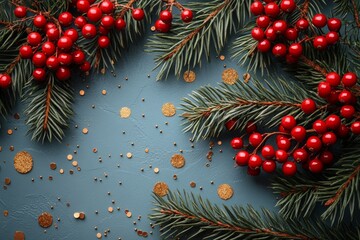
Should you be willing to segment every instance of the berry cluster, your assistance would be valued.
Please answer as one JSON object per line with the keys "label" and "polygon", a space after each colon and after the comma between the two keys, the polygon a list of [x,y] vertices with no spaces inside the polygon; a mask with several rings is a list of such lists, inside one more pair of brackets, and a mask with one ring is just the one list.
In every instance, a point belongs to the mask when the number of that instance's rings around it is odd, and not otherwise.
{"label": "berry cluster", "polygon": [[328,26],[329,32],[324,36],[320,35],[310,38],[304,34],[300,37],[300,33],[308,29],[310,24],[308,20],[304,17],[300,17],[292,27],[286,20],[282,19],[285,15],[293,12],[297,6],[294,0],[282,0],[280,4],[279,4],[272,0],[266,0],[264,5],[261,1],[257,0],[251,4],[250,10],[253,15],[257,16],[256,23],[257,26],[252,29],[251,34],[254,39],[258,41],[257,48],[259,52],[267,52],[271,51],[274,56],[285,58],[288,63],[295,63],[302,54],[303,52],[303,48],[302,43],[305,41],[312,41],[315,48],[323,50],[329,46],[334,44],[339,41],[339,36],[338,32],[341,27],[341,19],[333,18],[328,19],[324,14],[315,14],[311,22],[314,27],[321,28]]}

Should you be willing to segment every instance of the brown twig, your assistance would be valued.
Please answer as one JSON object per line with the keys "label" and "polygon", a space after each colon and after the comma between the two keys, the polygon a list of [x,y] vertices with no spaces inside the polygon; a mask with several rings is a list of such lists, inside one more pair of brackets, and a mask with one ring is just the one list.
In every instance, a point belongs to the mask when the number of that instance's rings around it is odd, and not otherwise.
{"label": "brown twig", "polygon": [[47,91],[45,107],[45,114],[43,126],[43,129],[46,130],[48,129],[48,123],[50,108],[51,102],[51,98],[52,86],[50,82],[49,82],[47,87]]}
{"label": "brown twig", "polygon": [[307,16],[309,9],[309,4],[310,0],[305,0],[301,10],[300,9],[301,13],[301,18],[307,18]]}
{"label": "brown twig", "polygon": [[128,10],[132,8],[132,5],[137,1],[135,0],[130,0],[121,10],[117,15],[117,17],[124,18],[124,16]]}
{"label": "brown twig", "polygon": [[7,68],[6,71],[7,74],[11,74],[13,70],[16,65],[17,64],[18,64],[21,59],[20,55],[18,55],[10,64]]}
{"label": "brown twig", "polygon": [[354,16],[357,27],[360,28],[360,20],[358,11],[357,6],[355,2],[355,0],[353,0],[351,1],[353,6],[354,12]]}
{"label": "brown twig", "polygon": [[227,230],[243,233],[259,233],[266,234],[277,237],[281,238],[296,239],[302,239],[306,240],[311,239],[316,239],[304,235],[296,234],[294,235],[282,232],[274,231],[270,229],[266,228],[262,229],[253,229],[243,228],[236,226],[220,222],[220,221],[215,222],[203,217],[199,217],[180,212],[180,211],[172,209],[162,209],[161,212],[162,214],[171,215],[177,215],[187,219],[197,219],[204,223],[205,224],[207,224],[211,226],[216,226],[222,228],[229,229]]}
{"label": "brown twig", "polygon": [[303,55],[300,58],[300,60],[304,62],[307,65],[311,67],[315,70],[319,72],[325,77],[327,74],[328,73],[326,69],[322,68],[321,66],[309,59]]}

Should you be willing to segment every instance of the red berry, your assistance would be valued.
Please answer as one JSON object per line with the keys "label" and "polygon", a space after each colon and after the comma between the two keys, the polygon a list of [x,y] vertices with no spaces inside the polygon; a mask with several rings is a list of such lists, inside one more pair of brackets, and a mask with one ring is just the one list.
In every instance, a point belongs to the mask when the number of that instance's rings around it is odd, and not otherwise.
{"label": "red berry", "polygon": [[79,50],[75,50],[72,54],[73,58],[73,62],[78,65],[80,65],[84,63],[85,61],[85,55],[83,51]]}
{"label": "red berry", "polygon": [[249,144],[254,147],[256,147],[262,142],[263,138],[261,134],[256,132],[254,133],[252,133],[249,137]]}
{"label": "red berry", "polygon": [[33,22],[34,26],[38,28],[42,28],[46,26],[45,25],[47,24],[47,22],[46,18],[42,15],[36,15],[33,20]]}
{"label": "red berry", "polygon": [[72,23],[73,19],[73,15],[69,12],[62,12],[59,16],[58,18],[59,22],[61,25],[67,27],[65,26],[70,26]]}
{"label": "red berry", "polygon": [[296,22],[296,27],[301,30],[304,30],[308,28],[309,27],[309,23],[306,19],[302,18],[300,19]]}
{"label": "red berry", "polygon": [[287,138],[283,137],[276,141],[276,143],[279,149],[287,151],[287,149],[288,151],[291,145],[291,141]]}
{"label": "red berry", "polygon": [[159,32],[165,33],[169,32],[171,27],[171,23],[166,23],[159,19],[155,22],[155,29]]}
{"label": "red berry", "polygon": [[253,169],[257,169],[257,168],[261,167],[262,163],[262,161],[261,157],[255,154],[253,156],[252,154],[249,158],[248,162],[248,166]]}
{"label": "red berry", "polygon": [[286,62],[289,64],[294,64],[298,62],[298,57],[296,57],[290,54],[287,54],[286,57]]}
{"label": "red berry", "polygon": [[121,30],[125,29],[126,25],[126,23],[124,19],[123,18],[119,18],[117,19],[116,19],[115,23],[115,27],[117,30]]}
{"label": "red berry", "polygon": [[311,136],[307,139],[306,144],[306,145],[309,150],[309,151],[314,152],[318,152],[322,147],[322,143],[319,137],[315,136]]}
{"label": "red berry", "polygon": [[71,54],[65,53],[60,53],[58,56],[58,60],[60,64],[60,65],[67,66],[71,64],[72,64],[73,60],[73,58]]}
{"label": "red berry", "polygon": [[316,109],[316,104],[313,99],[308,98],[308,99],[303,100],[302,104],[301,102],[301,107],[302,111],[306,114],[310,114],[314,112]]}
{"label": "red berry", "polygon": [[46,67],[51,70],[56,70],[59,66],[59,62],[57,58],[58,57],[52,56],[50,56],[46,61]]}
{"label": "red berry", "polygon": [[262,29],[258,27],[254,27],[251,32],[251,34],[254,39],[258,41],[263,40],[265,35],[263,30]]}
{"label": "red berry", "polygon": [[323,163],[318,159],[316,158],[312,160],[309,163],[309,170],[313,173],[321,173],[323,169]]}
{"label": "red berry", "polygon": [[287,25],[286,21],[282,20],[278,20],[274,21],[274,22],[272,26],[276,33],[279,34],[284,34],[287,29]]}
{"label": "red berry", "polygon": [[4,74],[0,74],[0,88],[3,89],[7,89],[9,86],[10,88],[10,86],[12,82],[11,76],[5,73]]}
{"label": "red berry", "polygon": [[272,2],[267,4],[266,4],[264,8],[265,12],[266,15],[270,17],[273,17],[274,18],[278,16],[280,12],[280,8],[279,7],[276,3]]}
{"label": "red berry", "polygon": [[343,116],[345,118],[352,118],[354,116],[355,112],[355,108],[353,106],[349,105],[344,105],[343,107],[342,105],[340,112],[341,116]]}
{"label": "red berry", "polygon": [[325,151],[321,153],[319,157],[319,160],[324,164],[328,165],[332,164],[334,157],[332,153],[333,152],[327,151]]}
{"label": "red berry", "polygon": [[326,35],[326,40],[327,44],[331,45],[337,43],[339,39],[339,36],[337,32],[328,32]]}
{"label": "red berry", "polygon": [[189,9],[185,9],[181,11],[181,18],[183,22],[187,23],[192,21],[193,17],[193,12]]}
{"label": "red berry", "polygon": [[294,127],[296,126],[296,120],[293,116],[289,115],[282,117],[281,121],[281,125],[288,130],[290,130]]}
{"label": "red berry", "polygon": [[288,28],[285,33],[285,36],[287,40],[294,41],[297,39],[298,35],[298,30],[294,28]]}
{"label": "red berry", "polygon": [[101,24],[98,28],[98,33],[101,35],[108,35],[109,31],[109,29],[107,29],[103,26]]}
{"label": "red berry", "polygon": [[226,129],[230,131],[231,130],[236,126],[236,124],[237,120],[235,119],[231,119],[225,123],[225,125]]}
{"label": "red berry", "polygon": [[32,74],[33,78],[38,81],[44,81],[46,78],[46,72],[44,68],[38,68],[34,69],[34,70]]}
{"label": "red berry", "polygon": [[333,31],[338,32],[340,30],[342,23],[340,19],[336,18],[332,18],[328,19],[327,23],[329,31]]}
{"label": "red berry", "polygon": [[109,29],[113,28],[114,24],[114,18],[111,16],[107,15],[103,17],[102,17],[101,21],[101,25],[107,29]]}
{"label": "red berry", "polygon": [[330,85],[335,87],[339,85],[341,80],[340,75],[335,72],[329,72],[326,76],[326,83],[327,81]]}
{"label": "red berry", "polygon": [[167,10],[162,10],[164,11],[161,11],[159,15],[159,19],[165,23],[169,24],[170,23],[172,22],[173,17],[171,11]]}
{"label": "red berry", "polygon": [[338,137],[342,138],[346,138],[348,135],[350,131],[350,130],[345,124],[341,124],[339,128],[336,131],[336,135],[337,133]]}
{"label": "red berry", "polygon": [[56,25],[54,23],[50,22],[49,22],[45,25],[44,30],[46,33],[49,29],[53,28],[56,28]]}
{"label": "red berry", "polygon": [[276,162],[272,160],[265,160],[262,164],[262,170],[263,168],[264,172],[271,173],[275,171],[276,169]]}
{"label": "red berry", "polygon": [[100,8],[98,7],[91,7],[87,12],[87,16],[89,20],[89,21],[93,22],[97,22],[101,19],[103,14]]}
{"label": "red berry", "polygon": [[[289,133],[290,131],[290,129],[286,129],[285,127],[280,124],[278,128],[279,132],[285,133]],[[276,137],[277,139],[280,138],[284,137],[284,135],[277,135]]]}
{"label": "red berry", "polygon": [[260,41],[257,46],[258,51],[261,52],[268,52],[270,50],[271,46],[271,44],[269,40],[265,39],[261,41]]}
{"label": "red berry", "polygon": [[254,132],[257,131],[257,127],[255,123],[251,121],[249,121],[246,123],[245,130],[247,134],[250,134]]}
{"label": "red berry", "polygon": [[313,43],[314,48],[321,50],[324,50],[327,46],[327,42],[326,37],[322,36],[318,36],[314,38]]}
{"label": "red berry", "polygon": [[260,173],[260,168],[254,169],[253,169],[249,167],[248,166],[247,173],[248,175],[253,176],[258,176]]}
{"label": "red berry", "polygon": [[346,104],[350,103],[350,100],[351,102],[353,96],[351,92],[347,90],[343,90],[339,93],[338,98],[339,102],[342,103]]}
{"label": "red berry", "polygon": [[327,23],[327,19],[326,15],[322,14],[315,14],[312,19],[312,22],[314,26],[320,28],[324,27]]}
{"label": "red berry", "polygon": [[235,158],[236,164],[240,166],[244,166],[248,165],[249,155],[250,154],[246,151],[240,151],[236,154]]}
{"label": "red berry", "polygon": [[263,14],[264,10],[264,8],[263,4],[259,1],[256,1],[252,3],[250,7],[250,10],[252,14],[256,16],[259,15]]}
{"label": "red berry", "polygon": [[107,0],[105,0],[101,2],[100,7],[101,11],[106,14],[111,14],[114,10],[114,5],[111,1]]}
{"label": "red berry", "polygon": [[80,70],[83,72],[88,72],[89,71],[91,67],[90,62],[86,61],[80,66]]}
{"label": "red berry", "polygon": [[77,28],[82,28],[87,22],[85,17],[81,16],[80,16],[76,18],[74,22],[75,26],[79,27]]}
{"label": "red berry", "polygon": [[17,6],[14,10],[14,15],[18,18],[24,18],[26,16],[27,12],[27,8],[24,6]]}
{"label": "red berry", "polygon": [[288,161],[284,163],[282,167],[282,171],[284,175],[288,177],[293,176],[295,175],[297,171],[297,167],[295,163],[293,162]]}
{"label": "red berry", "polygon": [[268,16],[262,15],[264,16],[259,16],[256,20],[256,22],[257,26],[263,28],[267,28],[269,26],[270,22],[270,18]]}
{"label": "red berry", "polygon": [[87,12],[90,8],[90,4],[89,1],[85,0],[78,0],[76,4],[76,7],[79,12],[83,13]]}
{"label": "red berry", "polygon": [[73,42],[71,38],[67,36],[63,36],[58,40],[57,44],[58,48],[64,51],[68,51],[72,48],[73,44]]}
{"label": "red berry", "polygon": [[20,53],[21,58],[26,59],[30,59],[33,55],[32,47],[28,45],[24,45],[22,46],[21,46],[19,50],[19,55]]}
{"label": "red berry", "polygon": [[76,42],[78,40],[78,36],[79,36],[77,31],[73,28],[70,28],[66,30],[64,34],[64,36],[66,36],[70,37],[73,42]]}
{"label": "red berry", "polygon": [[309,154],[308,153],[305,149],[301,148],[297,149],[295,149],[293,153],[293,158],[296,162],[300,163],[301,162],[306,162],[308,159]]}
{"label": "red berry", "polygon": [[318,85],[318,95],[323,98],[327,98],[331,93],[331,85],[327,82],[320,82]]}
{"label": "red berry", "polygon": [[278,162],[282,163],[286,161],[287,161],[288,157],[288,153],[284,150],[280,149],[275,152],[275,157]]}
{"label": "red berry", "polygon": [[[140,21],[144,19],[145,15],[144,11],[142,10],[144,9],[137,8],[135,9],[133,9],[132,12],[132,16],[135,20]],[[192,12],[191,13],[192,15]]]}
{"label": "red berry", "polygon": [[266,145],[262,147],[261,153],[264,158],[269,159],[273,158],[275,155],[275,151],[273,147],[274,146],[268,145]]}
{"label": "red berry", "polygon": [[296,4],[294,0],[283,0],[280,5],[280,7],[284,12],[288,12],[289,13],[294,11],[296,7]]}
{"label": "red berry", "polygon": [[360,134],[360,121],[356,121],[352,123],[350,129],[352,133],[357,135]]}
{"label": "red berry", "polygon": [[265,34],[266,38],[270,41],[275,41],[277,37],[277,35],[273,28],[271,27],[270,27],[265,30]]}
{"label": "red berry", "polygon": [[93,24],[85,24],[82,29],[82,33],[83,37],[87,39],[91,39],[95,37],[97,33],[96,28]]}
{"label": "red berry", "polygon": [[239,149],[243,147],[243,142],[242,138],[238,137],[232,139],[230,145],[231,143],[232,148],[237,149]]}
{"label": "red berry", "polygon": [[27,38],[27,42],[32,46],[36,46],[40,44],[42,40],[42,39],[41,35],[37,32],[32,32],[28,34]]}
{"label": "red berry", "polygon": [[327,131],[327,127],[325,121],[318,119],[320,120],[316,120],[313,124],[313,126],[312,126],[315,131],[319,134],[325,133]]}
{"label": "red berry", "polygon": [[52,41],[58,40],[60,35],[59,30],[58,28],[51,28],[47,30],[46,34],[49,40]]}
{"label": "red berry", "polygon": [[332,114],[328,116],[325,121],[327,128],[330,129],[334,130],[338,129],[341,123],[341,121],[340,117],[334,114]]}
{"label": "red berry", "polygon": [[337,139],[336,135],[332,132],[328,132],[322,135],[322,143],[326,146],[332,145],[336,143]]}
{"label": "red berry", "polygon": [[306,129],[302,126],[295,126],[291,131],[291,135],[296,141],[300,142],[304,140],[306,136]]}
{"label": "red berry", "polygon": [[45,66],[46,62],[46,58],[47,59],[45,54],[41,52],[38,52],[34,54],[32,58],[32,63],[33,63],[35,67],[41,67]]}
{"label": "red berry", "polygon": [[338,103],[338,99],[339,93],[337,91],[333,90],[333,92],[332,90],[330,96],[326,97],[328,98],[326,99],[329,104],[334,104]]}
{"label": "red berry", "polygon": [[303,49],[301,44],[299,43],[292,43],[289,47],[289,54],[295,57],[300,57],[302,55]]}
{"label": "red berry", "polygon": [[110,41],[109,37],[105,36],[100,36],[98,39],[98,44],[100,48],[106,48],[110,46]]}
{"label": "red berry", "polygon": [[287,49],[285,44],[280,43],[276,44],[272,49],[272,52],[275,57],[285,57],[287,52]]}
{"label": "red berry", "polygon": [[344,74],[341,80],[344,86],[346,87],[350,87],[354,86],[357,82],[357,76],[356,74],[352,72],[349,72]]}
{"label": "red berry", "polygon": [[58,80],[63,81],[69,79],[71,76],[71,72],[69,68],[65,67],[59,67],[56,72],[55,74],[58,79]]}
{"label": "red berry", "polygon": [[56,48],[54,44],[55,43],[53,43],[49,41],[48,41],[44,43],[43,42],[42,48],[42,52],[45,53],[46,56],[50,56],[54,54],[56,52]]}

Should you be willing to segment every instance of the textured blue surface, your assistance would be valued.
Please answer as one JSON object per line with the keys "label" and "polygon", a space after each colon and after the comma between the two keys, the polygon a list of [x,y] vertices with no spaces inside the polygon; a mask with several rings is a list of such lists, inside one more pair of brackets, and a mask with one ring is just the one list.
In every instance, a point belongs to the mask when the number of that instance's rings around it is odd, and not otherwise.
{"label": "textured blue surface", "polygon": [[[171,189],[185,189],[199,194],[215,203],[222,204],[252,204],[256,207],[274,207],[275,198],[267,187],[266,178],[255,178],[247,176],[245,168],[235,168],[232,158],[235,153],[228,144],[230,138],[221,138],[223,146],[215,145],[213,159],[208,167],[206,157],[209,147],[209,141],[196,142],[193,149],[189,140],[192,136],[182,132],[180,110],[175,117],[167,118],[161,114],[162,103],[171,102],[179,107],[181,98],[203,85],[215,85],[220,82],[224,64],[236,68],[241,76],[245,71],[227,58],[224,62],[212,57],[212,62],[194,71],[198,74],[194,83],[186,83],[181,79],[170,78],[166,81],[156,82],[152,55],[144,53],[144,41],[132,48],[118,64],[115,78],[111,74],[92,76],[85,83],[76,78],[71,81],[79,81],[76,88],[75,115],[63,143],[42,144],[31,141],[26,135],[25,116],[21,113],[21,103],[14,112],[20,112],[22,117],[17,121],[11,116],[5,121],[1,130],[0,146],[4,147],[0,155],[0,181],[9,176],[12,181],[7,190],[0,189],[0,239],[13,239],[13,235],[16,230],[24,231],[27,240],[56,239],[70,240],[77,239],[96,239],[96,233],[111,229],[106,239],[140,239],[133,228],[154,232],[147,239],[160,239],[158,228],[151,229],[147,214],[151,213],[152,203],[151,191],[156,181],[166,181]],[[13,158],[17,151],[25,150],[33,154],[34,166],[30,173],[23,175],[16,172],[13,166]],[[37,224],[37,216],[44,211],[49,211],[53,216],[58,228],[50,227],[46,232]],[[217,185],[227,183],[234,187],[234,196],[228,201],[221,200],[216,193]],[[182,149],[187,163],[183,169],[174,169],[170,163],[170,157]],[[125,106],[131,108],[133,114],[127,119],[120,119],[119,109]],[[78,172],[65,157],[72,153],[82,170]],[[75,220],[72,213],[82,211],[86,213],[85,221]],[[58,168],[54,171],[49,168],[50,162],[56,162]],[[127,218],[124,212],[126,208],[132,212],[132,218]],[[6,134],[7,129],[17,128],[11,136]],[[197,182],[196,188],[190,188],[189,181]],[[115,207],[113,214],[106,211],[109,206]],[[90,130],[86,136],[81,132],[84,127]],[[9,216],[3,217],[2,210],[9,210]],[[81,97],[78,93],[81,88],[87,93]],[[131,159],[125,158],[128,151],[134,155]],[[156,166],[161,170],[157,175],[153,170]],[[66,171],[62,176],[58,171],[61,167]],[[11,144],[16,148],[13,152],[8,149]],[[174,174],[178,174],[178,180],[172,180]],[[98,148],[97,154],[92,152],[92,148]],[[144,151],[145,147],[150,149],[148,155]],[[106,95],[100,94],[103,89],[107,91]],[[70,169],[74,169],[74,175],[69,174]],[[142,216],[141,221],[137,220],[138,215]],[[53,176],[52,182],[47,178]],[[96,225],[98,230],[93,230]]]}

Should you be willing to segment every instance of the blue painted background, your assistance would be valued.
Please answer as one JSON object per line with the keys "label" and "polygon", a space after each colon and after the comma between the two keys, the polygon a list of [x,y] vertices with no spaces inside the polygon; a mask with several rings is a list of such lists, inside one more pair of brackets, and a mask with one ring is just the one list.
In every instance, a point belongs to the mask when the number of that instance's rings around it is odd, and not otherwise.
{"label": "blue painted background", "polygon": [[[21,116],[20,120],[16,120],[11,116],[5,121],[1,130],[0,145],[3,149],[0,155],[0,181],[9,176],[12,181],[7,190],[0,189],[0,239],[13,239],[13,235],[16,230],[24,231],[27,240],[56,239],[68,240],[79,239],[96,239],[96,233],[111,229],[106,239],[140,239],[134,230],[136,228],[153,233],[147,239],[161,239],[157,228],[151,229],[147,214],[151,213],[152,203],[151,191],[156,181],[166,181],[171,189],[185,189],[199,194],[215,203],[222,204],[252,204],[256,207],[274,208],[275,198],[268,188],[267,179],[247,176],[245,168],[235,168],[232,158],[235,152],[229,145],[230,138],[220,138],[223,142],[222,146],[215,145],[213,159],[208,167],[206,155],[209,150],[209,141],[194,142],[195,148],[191,148],[190,135],[182,132],[180,110],[175,117],[167,118],[161,114],[162,103],[173,102],[178,108],[183,97],[203,85],[215,85],[221,81],[221,75],[225,64],[238,70],[240,77],[246,69],[240,69],[225,53],[226,60],[222,61],[212,56],[211,63],[203,65],[202,69],[195,69],[198,78],[192,83],[186,83],[171,76],[167,81],[156,82],[153,67],[153,55],[144,53],[144,41],[133,46],[116,67],[116,78],[112,74],[91,76],[84,83],[78,78],[71,79],[76,83],[75,115],[63,143],[42,144],[30,141],[30,136],[26,136],[25,117],[20,103],[13,113],[19,112]],[[23,150],[30,152],[34,160],[34,167],[30,173],[23,175],[16,172],[13,166],[13,158],[17,152]],[[37,216],[44,211],[49,211],[53,216],[58,229],[51,227],[46,232],[37,224]],[[234,190],[234,196],[228,201],[221,200],[216,194],[217,186],[223,183],[231,184]],[[182,149],[186,160],[185,168],[180,169],[173,168],[170,163],[170,157]],[[120,119],[119,109],[125,106],[131,108],[133,114],[127,119]],[[82,170],[77,171],[65,157],[72,153]],[[86,219],[82,221],[74,219],[73,212],[85,211]],[[57,162],[57,171],[50,170],[49,166],[50,162]],[[124,212],[126,208],[132,212],[132,218],[127,218]],[[80,88],[86,91],[85,96],[78,96]],[[115,207],[113,214],[106,211],[109,206]],[[196,189],[189,186],[190,180],[196,182]],[[90,130],[86,136],[81,132],[84,127]],[[9,210],[9,216],[3,217],[2,210]],[[133,154],[132,160],[125,157],[128,151]],[[152,171],[156,166],[161,170],[157,175]],[[5,131],[16,128],[10,137]],[[66,171],[62,176],[58,171],[61,167]],[[11,144],[16,148],[13,152],[8,149]],[[179,177],[176,181],[172,179],[174,173]],[[98,148],[97,154],[92,152],[92,148]],[[145,147],[150,149],[148,155],[144,151]],[[103,89],[107,91],[106,95],[100,94]],[[70,169],[74,169],[74,175],[69,174]],[[141,221],[137,220],[138,215],[142,216]],[[49,175],[53,177],[52,181],[48,180]],[[98,230],[93,230],[96,225]]]}

